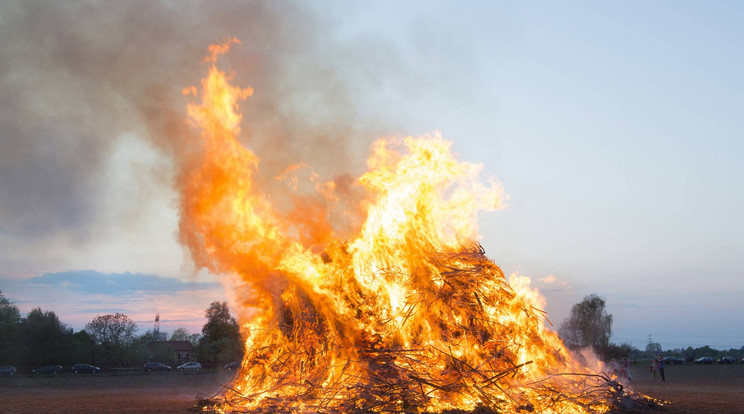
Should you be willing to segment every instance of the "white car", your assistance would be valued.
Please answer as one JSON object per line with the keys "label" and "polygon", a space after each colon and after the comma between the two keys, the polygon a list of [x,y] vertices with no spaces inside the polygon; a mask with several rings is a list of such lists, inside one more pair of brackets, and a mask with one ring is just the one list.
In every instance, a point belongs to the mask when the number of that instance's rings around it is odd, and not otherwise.
{"label": "white car", "polygon": [[187,372],[191,371],[198,372],[200,371],[202,367],[200,363],[198,362],[188,362],[186,363],[181,365],[176,368],[179,372]]}

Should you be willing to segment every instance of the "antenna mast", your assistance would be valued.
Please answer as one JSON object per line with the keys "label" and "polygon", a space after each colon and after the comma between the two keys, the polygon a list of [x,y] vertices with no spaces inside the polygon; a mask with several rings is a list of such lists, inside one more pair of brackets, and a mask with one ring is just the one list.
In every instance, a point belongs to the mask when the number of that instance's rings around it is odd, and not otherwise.
{"label": "antenna mast", "polygon": [[155,323],[153,332],[155,340],[157,341],[161,341],[162,340],[160,334],[160,320],[159,313],[157,313],[155,319]]}

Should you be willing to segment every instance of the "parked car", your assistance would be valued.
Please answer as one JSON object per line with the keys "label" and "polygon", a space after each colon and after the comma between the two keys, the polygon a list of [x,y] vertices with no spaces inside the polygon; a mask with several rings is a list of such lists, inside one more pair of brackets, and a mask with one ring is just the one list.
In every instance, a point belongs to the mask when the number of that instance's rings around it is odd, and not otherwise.
{"label": "parked car", "polygon": [[72,371],[77,374],[78,373],[98,373],[102,370],[98,367],[96,367],[89,364],[76,364],[72,366]]}
{"label": "parked car", "polygon": [[176,368],[179,372],[187,372],[191,371],[194,372],[198,372],[200,371],[202,367],[200,363],[198,362],[188,362],[186,363],[181,365]]}
{"label": "parked car", "polygon": [[683,358],[677,357],[673,357],[669,356],[671,357],[665,357],[661,360],[666,364],[673,365],[682,365],[686,364],[686,360]]}
{"label": "parked car", "polygon": [[731,364],[735,362],[736,362],[735,358],[726,356],[724,356],[717,361],[718,364]]}
{"label": "parked car", "polygon": [[715,362],[714,358],[710,357],[702,357],[695,360],[695,363],[700,364],[712,364]]}
{"label": "parked car", "polygon": [[32,373],[37,374],[53,374],[62,373],[64,368],[60,365],[46,365],[39,368],[32,370]]}
{"label": "parked car", "polygon": [[235,361],[230,363],[229,363],[224,366],[224,369],[229,370],[239,369],[241,365],[241,362],[239,361]]}
{"label": "parked car", "polygon": [[161,363],[153,362],[146,362],[143,367],[143,371],[151,372],[154,371],[171,371],[172,367],[169,366]]}
{"label": "parked car", "polygon": [[0,366],[0,376],[13,376],[16,372],[16,368],[12,366]]}

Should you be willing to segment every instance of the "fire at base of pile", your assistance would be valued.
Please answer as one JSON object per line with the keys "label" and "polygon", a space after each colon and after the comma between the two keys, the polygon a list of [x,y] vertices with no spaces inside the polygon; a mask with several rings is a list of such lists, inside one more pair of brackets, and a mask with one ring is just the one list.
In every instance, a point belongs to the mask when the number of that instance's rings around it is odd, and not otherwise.
{"label": "fire at base of pile", "polygon": [[[577,363],[553,332],[544,329],[544,314],[510,286],[499,267],[487,258],[480,245],[457,252],[432,254],[423,266],[407,276],[383,270],[384,280],[400,280],[408,293],[394,312],[379,307],[385,301],[360,287],[352,275],[337,273],[337,283],[347,283],[342,296],[304,291],[306,287],[291,283],[285,288],[271,327],[251,331],[246,354],[236,380],[221,396],[202,402],[203,409],[224,412],[268,413],[477,412],[607,412],[630,397],[620,384]],[[347,257],[342,246],[334,252],[323,253],[323,262],[336,261],[334,269]]]}

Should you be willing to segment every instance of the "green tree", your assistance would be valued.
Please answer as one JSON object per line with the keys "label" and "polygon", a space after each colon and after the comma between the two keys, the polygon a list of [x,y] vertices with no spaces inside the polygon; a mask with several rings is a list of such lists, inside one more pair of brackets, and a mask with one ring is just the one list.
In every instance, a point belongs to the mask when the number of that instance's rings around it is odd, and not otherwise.
{"label": "green tree", "polygon": [[232,361],[242,358],[242,343],[238,325],[235,319],[230,315],[228,306],[226,302],[215,302],[211,303],[209,308],[205,312],[206,322],[202,329],[202,335],[197,348],[197,353],[200,360],[213,362],[218,361]]}
{"label": "green tree", "polygon": [[706,356],[713,357],[719,353],[719,351],[715,349],[712,349],[710,346],[706,345],[705,346],[697,348],[695,348],[694,353],[694,357],[695,359]]}
{"label": "green tree", "polygon": [[215,341],[222,338],[239,338],[239,329],[236,320],[230,315],[229,308],[226,302],[218,302],[216,301],[211,303],[209,308],[205,312],[206,323],[202,329],[202,335],[208,339]]}
{"label": "green tree", "polygon": [[5,364],[19,364],[22,357],[21,353],[20,338],[21,319],[19,309],[2,294],[0,290],[0,365]]}
{"label": "green tree", "polygon": [[571,311],[571,315],[561,326],[559,330],[559,334],[566,344],[570,347],[576,348],[585,347],[592,347],[598,354],[602,355],[608,346],[612,327],[612,316],[607,313],[605,309],[605,299],[594,294],[585,297],[583,301],[574,305]]}
{"label": "green tree", "polygon": [[8,326],[15,325],[19,324],[21,319],[19,309],[8,299],[2,294],[2,290],[0,290],[0,329]]}
{"label": "green tree", "polygon": [[73,333],[72,329],[62,323],[53,311],[43,311],[38,307],[31,310],[21,322],[21,327],[26,363],[30,365],[56,364],[65,363],[65,351],[68,346],[69,340]]}
{"label": "green tree", "polygon": [[127,357],[129,353],[131,345],[134,343],[137,326],[127,315],[120,313],[116,313],[97,316],[85,326],[85,330],[96,345],[96,358],[97,362],[121,364],[127,362]]}
{"label": "green tree", "polygon": [[64,349],[64,356],[63,361],[65,364],[86,363],[91,363],[94,361],[95,349],[95,343],[88,333],[84,329],[67,337],[66,345]]}

